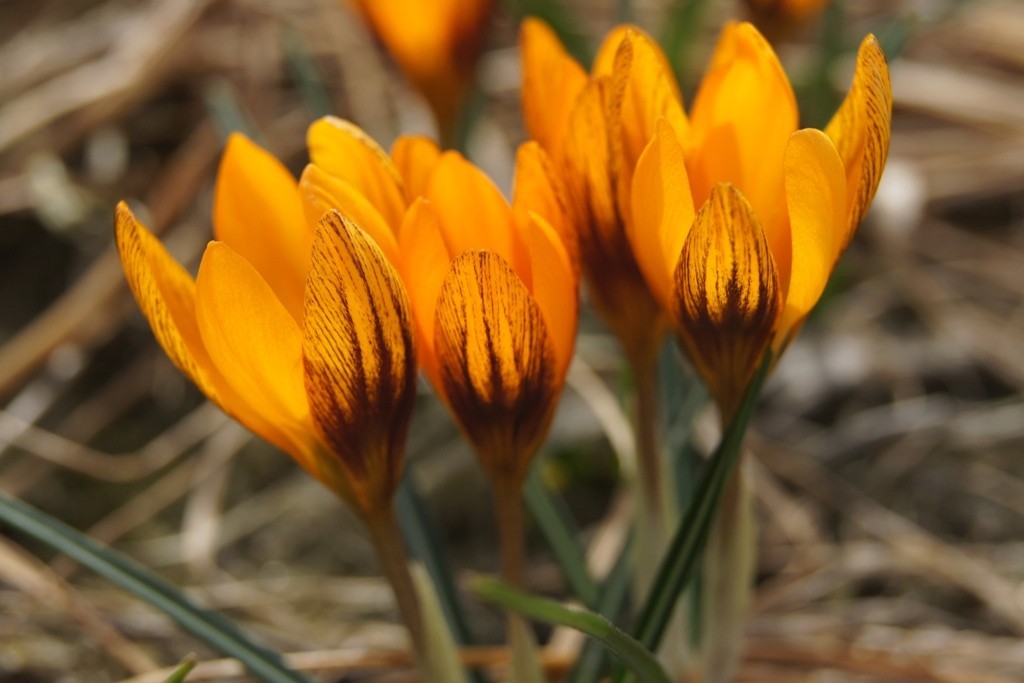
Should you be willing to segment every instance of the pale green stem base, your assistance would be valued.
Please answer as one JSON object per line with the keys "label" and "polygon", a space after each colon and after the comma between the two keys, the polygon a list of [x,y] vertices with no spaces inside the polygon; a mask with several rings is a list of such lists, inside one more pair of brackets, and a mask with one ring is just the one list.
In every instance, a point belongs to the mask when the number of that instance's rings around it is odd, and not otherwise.
{"label": "pale green stem base", "polygon": [[703,605],[704,625],[700,654],[703,683],[732,683],[738,666],[743,646],[743,632],[752,599],[756,564],[756,526],[751,485],[742,459],[725,486],[718,515],[712,527],[705,551]]}

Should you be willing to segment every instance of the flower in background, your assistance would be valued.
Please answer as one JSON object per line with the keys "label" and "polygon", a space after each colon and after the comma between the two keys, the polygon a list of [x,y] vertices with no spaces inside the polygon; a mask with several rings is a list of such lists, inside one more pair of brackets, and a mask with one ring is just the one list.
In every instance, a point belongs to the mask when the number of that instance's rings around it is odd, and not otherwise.
{"label": "flower in background", "polygon": [[472,78],[476,63],[482,48],[486,26],[491,10],[491,0],[434,0],[430,2],[419,0],[352,0],[369,25],[413,85],[425,97],[434,113],[443,136],[450,135]]}
{"label": "flower in background", "polygon": [[744,0],[752,21],[771,36],[782,35],[817,16],[830,2],[830,0]]}
{"label": "flower in background", "polygon": [[653,294],[673,319],[683,343],[727,419],[735,409],[767,348],[779,353],[789,344],[821,295],[838,258],[846,248],[874,196],[888,152],[891,116],[891,90],[884,56],[874,36],[867,36],[860,46],[852,88],[826,130],[798,129],[798,110],[792,88],[771,46],[751,24],[735,23],[725,27],[687,120],[672,121],[664,117],[640,158],[632,178],[633,220],[628,223],[630,243]]}
{"label": "flower in background", "polygon": [[335,212],[304,214],[299,186],[278,160],[237,133],[230,138],[220,166],[214,204],[214,241],[207,247],[194,280],[121,202],[116,211],[116,241],[130,287],[162,347],[178,368],[196,384],[207,397],[248,428],[293,457],[305,469],[369,519],[389,507],[402,471],[405,435],[415,395],[416,370],[411,312],[405,290],[385,251],[367,231]]}
{"label": "flower in background", "polygon": [[522,103],[528,133],[548,152],[571,198],[570,222],[582,268],[593,302],[623,345],[629,361],[640,374],[652,368],[661,339],[662,316],[645,282],[627,241],[625,225],[631,220],[630,200],[632,169],[661,116],[675,122],[685,120],[680,95],[665,57],[655,42],[634,27],[618,27],[604,40],[589,74],[568,54],[551,29],[539,20],[527,19],[520,30],[524,75]]}

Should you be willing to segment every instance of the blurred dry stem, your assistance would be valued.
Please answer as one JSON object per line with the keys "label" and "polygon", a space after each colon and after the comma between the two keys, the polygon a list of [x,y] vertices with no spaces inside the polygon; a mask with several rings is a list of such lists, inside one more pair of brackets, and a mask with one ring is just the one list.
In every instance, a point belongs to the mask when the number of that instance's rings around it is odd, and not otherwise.
{"label": "blurred dry stem", "polygon": [[[272,149],[297,170],[308,120],[285,61],[284,26],[304,41],[336,109],[385,142],[399,130],[424,130],[425,114],[337,0],[154,0],[35,4],[19,0],[0,4],[0,166],[0,397],[0,485],[164,573],[286,652],[295,666],[331,679],[362,671],[377,680],[413,680],[403,632],[391,620],[391,603],[361,526],[326,493],[204,403],[169,370],[130,305],[110,236],[109,208],[120,195],[142,195],[151,225],[188,264],[209,238],[209,189],[220,146],[206,95],[219,82]],[[872,214],[840,269],[835,289],[777,369],[750,440],[761,527],[760,584],[739,682],[762,683],[797,681],[1011,683],[1024,668],[1023,544],[1024,340],[1024,4],[1010,0],[969,0],[946,22],[927,24],[948,2],[914,2],[924,19],[892,67],[896,114],[891,159]],[[19,538],[0,539],[0,644],[0,676],[54,682],[71,670],[88,680],[161,681],[196,643],[131,598],[97,582],[63,558],[32,559],[38,549]],[[636,444],[615,390],[617,360],[607,335],[588,317],[551,444],[551,461],[584,528],[594,577],[606,574],[628,534],[631,501],[609,492],[615,466],[636,469]],[[413,430],[414,459],[458,567],[494,570],[494,528],[486,486],[450,424],[435,411]],[[515,82],[515,26],[501,13],[484,60],[490,70],[480,130],[502,132],[473,139],[484,159],[509,159],[518,136],[518,93],[492,84]],[[52,229],[37,205],[30,159],[56,160],[68,192],[82,199],[83,221]],[[847,38],[883,29],[911,5],[845,2]],[[124,145],[128,158],[108,177],[89,165],[86,149],[102,129]],[[579,635],[558,629],[542,653],[550,673],[566,672],[582,646]],[[530,546],[527,581],[532,588],[560,595],[565,587],[549,559]],[[240,677],[239,665],[201,650],[191,681]],[[615,4],[567,1],[594,36],[610,26]],[[507,654],[499,647],[464,649],[465,662],[498,670]],[[813,23],[781,54],[798,60],[816,46]],[[664,3],[635,3],[636,16],[651,28]],[[494,640],[501,627],[491,614],[469,613]],[[707,12],[712,25],[728,18],[725,3]],[[842,91],[849,73],[831,74]]]}

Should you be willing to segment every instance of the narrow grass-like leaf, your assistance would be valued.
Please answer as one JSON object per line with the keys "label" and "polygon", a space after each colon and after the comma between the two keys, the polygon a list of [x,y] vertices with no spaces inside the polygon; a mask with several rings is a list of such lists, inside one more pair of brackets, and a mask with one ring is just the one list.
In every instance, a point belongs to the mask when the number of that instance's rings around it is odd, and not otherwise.
{"label": "narrow grass-like leaf", "polygon": [[184,683],[188,675],[196,665],[196,658],[194,654],[189,654],[180,662],[178,666],[163,683]]}
{"label": "narrow grass-like leaf", "polygon": [[520,20],[529,16],[537,17],[549,25],[556,33],[568,52],[585,66],[589,66],[593,57],[592,49],[587,40],[586,33],[580,30],[581,24],[561,0],[505,0],[505,4],[511,14]]}
{"label": "narrow grass-like leaf", "polygon": [[[596,611],[615,621],[621,612],[628,596],[631,577],[631,546],[632,540],[630,536],[624,545],[615,563],[600,587],[600,597]],[[572,670],[567,678],[568,683],[594,683],[599,680],[607,659],[607,651],[597,640],[587,640]]]}
{"label": "narrow grass-like leaf", "polygon": [[311,683],[307,677],[288,668],[279,655],[266,647],[256,644],[234,624],[219,614],[197,607],[177,589],[128,558],[100,544],[87,536],[42,512],[5,494],[0,492],[0,521],[64,554],[99,574],[168,615],[186,630],[217,651],[237,659],[255,676],[268,683]]}
{"label": "narrow grass-like leaf", "polygon": [[299,31],[291,27],[286,27],[282,35],[282,43],[287,65],[294,79],[301,98],[306,109],[315,119],[334,113],[329,93],[321,73],[314,60],[308,43]]}
{"label": "narrow grass-like leaf", "polygon": [[531,618],[547,623],[571,627],[601,642],[645,683],[670,683],[670,680],[652,653],[606,618],[579,606],[564,604],[519,590],[493,577],[480,576],[472,580],[472,590],[482,599]]}
{"label": "narrow grass-like leaf", "polygon": [[583,549],[579,542],[579,534],[562,500],[548,490],[541,478],[539,467],[534,466],[527,478],[524,494],[526,502],[575,597],[588,607],[594,610],[598,608],[599,591],[588,570]]}
{"label": "narrow grass-like leaf", "polygon": [[[726,429],[721,442],[712,457],[696,488],[696,493],[686,510],[638,619],[634,634],[639,642],[648,650],[656,651],[673,613],[676,602],[692,578],[720,502],[723,489],[739,458],[744,436],[772,362],[770,351],[765,356],[760,368],[751,383],[735,416]],[[628,679],[628,675],[620,673],[615,679],[620,682]]]}
{"label": "narrow grass-like leaf", "polygon": [[708,0],[674,0],[666,10],[667,14],[661,39],[661,43],[678,79],[682,82],[688,74],[691,50],[703,28],[703,19],[709,4]]}

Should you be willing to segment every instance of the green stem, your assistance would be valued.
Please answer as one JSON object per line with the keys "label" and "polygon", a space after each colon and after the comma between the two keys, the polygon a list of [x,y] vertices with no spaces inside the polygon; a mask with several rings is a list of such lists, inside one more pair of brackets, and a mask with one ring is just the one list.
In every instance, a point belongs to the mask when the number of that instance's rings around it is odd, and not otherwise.
{"label": "green stem", "polygon": [[408,630],[418,666],[422,674],[429,676],[430,670],[426,635],[423,624],[423,619],[415,587],[409,568],[409,561],[393,507],[389,504],[377,511],[367,514],[364,518],[377,552],[381,566],[394,592],[397,607]]}
{"label": "green stem", "polygon": [[[772,365],[772,354],[767,352],[758,371],[752,381],[696,489],[697,494],[691,501],[681,520],[666,556],[659,569],[654,585],[645,602],[635,629],[635,636],[648,650],[656,651],[672,616],[676,602],[692,577],[704,547],[727,481],[738,460],[744,435],[764,382]],[[626,680],[626,675],[619,675],[616,681]]]}
{"label": "green stem", "polygon": [[561,604],[552,600],[527,593],[492,577],[477,577],[472,583],[472,590],[483,599],[543,622],[571,627],[604,643],[608,649],[620,658],[639,678],[644,683],[670,683],[670,680],[654,656],[637,641],[619,629],[605,617],[578,606]]}

